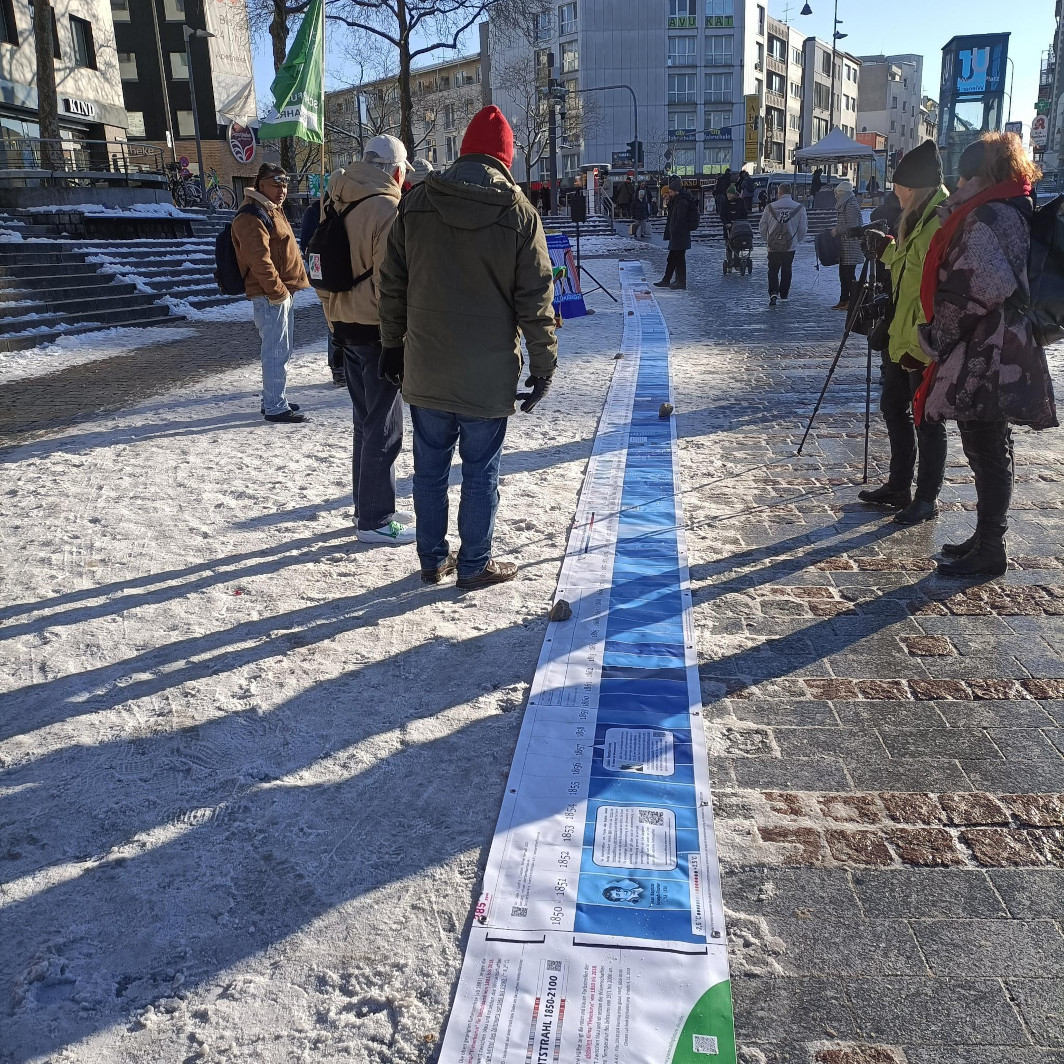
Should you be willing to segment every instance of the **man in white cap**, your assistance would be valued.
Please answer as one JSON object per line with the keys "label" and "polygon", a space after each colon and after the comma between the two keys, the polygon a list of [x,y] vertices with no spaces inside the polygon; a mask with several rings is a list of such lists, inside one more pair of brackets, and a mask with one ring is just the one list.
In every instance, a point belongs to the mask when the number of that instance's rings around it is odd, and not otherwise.
{"label": "man in white cap", "polygon": [[361,542],[397,546],[415,542],[413,515],[396,511],[394,464],[402,445],[403,417],[399,386],[378,374],[381,350],[378,302],[379,272],[408,171],[407,152],[401,141],[386,134],[368,140],[361,160],[331,174],[327,190],[328,203],[341,215],[350,247],[353,287],[343,292],[318,291],[342,362],[353,407],[353,442],[352,475],[357,537]]}

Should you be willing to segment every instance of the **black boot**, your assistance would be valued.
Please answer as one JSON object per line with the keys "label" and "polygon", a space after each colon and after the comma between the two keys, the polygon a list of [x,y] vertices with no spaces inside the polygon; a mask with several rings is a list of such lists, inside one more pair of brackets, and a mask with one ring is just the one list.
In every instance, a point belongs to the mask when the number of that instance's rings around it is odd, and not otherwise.
{"label": "black boot", "polygon": [[911,503],[894,515],[893,521],[901,525],[910,526],[933,519],[938,515],[938,506],[934,500],[916,498]]}
{"label": "black boot", "polygon": [[654,282],[653,285],[654,287],[663,288],[668,288],[672,287],[671,281],[663,280],[658,282]]}
{"label": "black boot", "polygon": [[948,558],[962,558],[970,552],[976,549],[979,544],[979,533],[975,532],[966,540],[961,543],[946,543],[941,546],[941,554]]}
{"label": "black boot", "polygon": [[950,577],[986,576],[991,577],[1001,576],[1007,571],[1008,563],[1004,541],[1000,540],[980,541],[979,544],[964,556],[951,561],[939,562],[937,570],[939,575]]}
{"label": "black boot", "polygon": [[863,502],[894,507],[900,509],[908,506],[912,500],[911,490],[896,488],[888,484],[875,489],[863,489],[858,494],[858,499]]}

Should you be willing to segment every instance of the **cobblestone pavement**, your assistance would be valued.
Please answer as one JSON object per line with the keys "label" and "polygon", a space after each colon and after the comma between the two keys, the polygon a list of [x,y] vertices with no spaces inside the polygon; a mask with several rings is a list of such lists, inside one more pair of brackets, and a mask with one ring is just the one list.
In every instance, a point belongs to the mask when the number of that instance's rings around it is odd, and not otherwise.
{"label": "cobblestone pavement", "polygon": [[[1017,433],[1018,483],[1009,543],[1014,563],[1005,578],[976,586],[939,579],[930,560],[939,543],[968,535],[974,524],[974,487],[953,427],[941,517],[910,531],[856,502],[863,445],[864,352],[856,340],[845,357],[803,458],[795,455],[804,420],[820,388],[842,328],[832,270],[814,288],[811,268],[800,272],[789,304],[768,308],[761,260],[752,279],[720,277],[719,249],[692,252],[689,291],[659,296],[673,336],[674,373],[703,695],[731,941],[738,1038],[745,1064],[1060,1064],[1064,1059],[1064,528],[1064,433]],[[886,478],[886,441],[874,412],[871,481]],[[693,323],[705,342],[686,342]]]}
{"label": "cobblestone pavement", "polygon": [[[258,359],[259,340],[252,322],[221,322],[193,323],[197,336],[155,345],[113,357],[64,368],[53,373],[0,383],[0,449],[50,434],[93,415],[122,410],[152,396]],[[323,347],[327,328],[319,305],[296,309],[296,346],[321,339]]]}

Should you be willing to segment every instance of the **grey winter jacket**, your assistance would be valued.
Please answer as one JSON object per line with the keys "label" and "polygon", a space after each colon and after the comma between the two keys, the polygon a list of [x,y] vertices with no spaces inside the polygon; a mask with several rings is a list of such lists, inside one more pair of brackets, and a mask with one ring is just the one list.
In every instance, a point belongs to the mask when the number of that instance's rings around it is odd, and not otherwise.
{"label": "grey winter jacket", "polygon": [[855,195],[851,193],[836,204],[837,218],[835,232],[840,242],[840,265],[860,265],[864,260],[861,238],[850,238],[847,234],[850,229],[861,227],[862,223],[861,210]]}
{"label": "grey winter jacket", "polygon": [[[1027,265],[1030,245],[1030,202],[1025,196],[1008,201],[989,201],[968,214],[953,237],[939,271],[931,324],[919,326],[918,335],[923,349],[939,366],[924,409],[929,420],[1008,421],[1041,429],[1058,425],[1051,380],[1044,351],[1035,341],[1030,322],[1019,305],[1030,299]],[[985,188],[985,179],[975,177],[938,207],[938,213],[944,224],[951,213]]]}
{"label": "grey winter jacket", "polygon": [[381,269],[379,302],[382,347],[405,346],[403,397],[409,404],[471,417],[495,418],[511,416],[522,368],[521,335],[525,337],[531,375],[551,379],[557,364],[557,342],[554,331],[553,274],[541,220],[502,162],[483,155],[464,155],[443,174],[431,174],[402,198]]}
{"label": "grey winter jacket", "polygon": [[[778,250],[793,252],[806,238],[808,231],[808,221],[806,209],[789,196],[784,196],[765,207],[759,223],[759,232],[771,251]],[[781,229],[787,238],[787,247],[779,249],[773,247],[770,238]]]}

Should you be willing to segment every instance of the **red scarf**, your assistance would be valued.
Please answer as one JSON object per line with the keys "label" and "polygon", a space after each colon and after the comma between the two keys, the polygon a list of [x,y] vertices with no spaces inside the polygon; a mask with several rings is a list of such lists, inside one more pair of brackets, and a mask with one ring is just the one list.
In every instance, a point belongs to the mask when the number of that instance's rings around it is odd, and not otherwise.
{"label": "red scarf", "polygon": [[932,322],[934,299],[939,281],[939,270],[945,259],[954,235],[969,213],[990,201],[1007,199],[1030,194],[1031,188],[1030,183],[1010,180],[988,187],[954,209],[931,239],[922,274],[920,296],[925,319]]}

